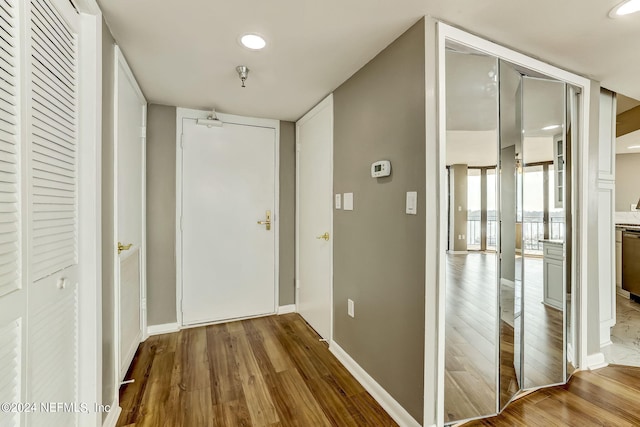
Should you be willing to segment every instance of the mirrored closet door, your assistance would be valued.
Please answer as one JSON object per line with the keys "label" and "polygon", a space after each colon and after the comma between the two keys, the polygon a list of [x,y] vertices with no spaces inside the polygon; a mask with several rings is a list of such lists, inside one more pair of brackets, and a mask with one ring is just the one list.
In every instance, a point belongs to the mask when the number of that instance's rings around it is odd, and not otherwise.
{"label": "mirrored closet door", "polygon": [[521,391],[565,382],[572,370],[572,344],[573,340],[571,307],[572,173],[571,157],[576,139],[571,136],[576,123],[576,90],[571,86],[459,44],[448,43],[446,51],[446,133],[447,221],[445,305],[445,363],[444,416],[446,424],[491,415],[500,411]]}

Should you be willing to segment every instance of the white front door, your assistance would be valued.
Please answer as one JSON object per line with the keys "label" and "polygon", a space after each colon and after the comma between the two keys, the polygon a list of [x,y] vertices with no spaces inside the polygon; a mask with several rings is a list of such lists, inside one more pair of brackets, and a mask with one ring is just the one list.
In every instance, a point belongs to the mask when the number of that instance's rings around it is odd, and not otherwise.
{"label": "white front door", "polygon": [[[182,307],[183,324],[188,325],[274,313],[276,308],[275,294],[275,237],[277,232],[275,212],[276,204],[275,191],[276,133],[274,128],[230,123],[232,115],[223,126],[209,128],[189,119],[183,120],[182,161]],[[259,224],[258,221],[265,222],[270,214],[271,225]]]}
{"label": "white front door", "polygon": [[116,264],[116,282],[117,309],[116,318],[119,350],[117,356],[118,364],[119,382],[123,380],[143,336],[143,307],[144,241],[144,188],[145,142],[146,102],[125,60],[117,47],[115,51],[116,75],[116,111],[115,130],[116,160],[115,189],[116,193],[115,214],[115,240],[123,246],[119,251]]}
{"label": "white front door", "polygon": [[297,122],[298,172],[298,185],[297,192],[298,206],[298,277],[299,281],[298,298],[298,311],[320,336],[327,340],[332,339],[332,221],[333,107],[332,96],[331,95]]}

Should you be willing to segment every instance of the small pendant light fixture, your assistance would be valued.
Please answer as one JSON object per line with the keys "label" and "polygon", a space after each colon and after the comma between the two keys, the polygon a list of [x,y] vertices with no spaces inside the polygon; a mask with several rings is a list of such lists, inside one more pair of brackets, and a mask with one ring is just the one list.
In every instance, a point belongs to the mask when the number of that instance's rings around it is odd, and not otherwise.
{"label": "small pendant light fixture", "polygon": [[243,65],[241,65],[236,67],[236,70],[242,83],[242,88],[246,87],[245,82],[248,76],[249,70],[249,68]]}

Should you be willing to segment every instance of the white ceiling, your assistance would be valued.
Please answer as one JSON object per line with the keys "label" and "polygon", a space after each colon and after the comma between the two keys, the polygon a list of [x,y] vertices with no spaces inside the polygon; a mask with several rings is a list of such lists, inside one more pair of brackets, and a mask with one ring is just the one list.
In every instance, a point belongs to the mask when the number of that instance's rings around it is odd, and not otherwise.
{"label": "white ceiling", "polygon": [[[640,129],[635,131],[619,137],[616,140],[616,154],[640,154]],[[636,147],[634,148],[628,148],[630,147]]]}
{"label": "white ceiling", "polygon": [[617,97],[617,115],[632,109],[640,105],[640,101],[627,97],[623,95],[619,94]]}
{"label": "white ceiling", "polygon": [[[472,32],[602,82],[604,87],[640,99],[638,40],[640,36],[640,13],[616,20],[608,18],[608,12],[619,0],[558,0],[518,1],[490,0],[334,0],[314,1],[274,0],[215,1],[209,0],[99,0],[106,19],[150,102],[196,108],[214,107],[223,112],[288,120],[295,120],[343,82],[426,13]],[[238,44],[237,37],[246,32],[256,32],[266,36],[268,47],[262,52],[250,52]],[[234,67],[243,64],[251,69],[246,88],[242,90]]]}

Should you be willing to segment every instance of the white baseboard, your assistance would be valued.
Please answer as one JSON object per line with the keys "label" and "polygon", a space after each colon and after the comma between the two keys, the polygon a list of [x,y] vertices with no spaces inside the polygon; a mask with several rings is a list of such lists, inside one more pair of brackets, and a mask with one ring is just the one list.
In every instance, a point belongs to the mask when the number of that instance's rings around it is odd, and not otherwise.
{"label": "white baseboard", "polygon": [[602,368],[608,366],[608,364],[605,359],[604,353],[598,352],[600,353],[595,353],[587,356],[587,364],[586,368],[590,370],[594,370]]}
{"label": "white baseboard", "polygon": [[290,305],[279,306],[277,310],[277,314],[279,315],[291,313],[295,313],[297,311],[296,306],[295,304],[288,304]]}
{"label": "white baseboard", "polygon": [[514,289],[515,287],[515,282],[507,279],[501,278],[500,281],[501,285],[509,288]]}
{"label": "white baseboard", "polygon": [[103,423],[103,427],[115,427],[117,424],[118,419],[120,414],[122,410],[122,408],[116,404],[115,400],[108,414]]}
{"label": "white baseboard", "polygon": [[402,427],[420,427],[420,424],[378,383],[354,360],[334,341],[331,341],[329,349],[345,367],[362,385],[392,418]]}
{"label": "white baseboard", "polygon": [[150,336],[158,335],[168,333],[179,332],[180,328],[177,322],[173,323],[169,323],[156,325],[152,325],[147,327],[147,334]]}
{"label": "white baseboard", "polygon": [[446,253],[453,255],[459,255],[468,254],[468,251],[456,251],[450,250]]}
{"label": "white baseboard", "polygon": [[631,299],[630,298],[631,293],[625,290],[620,287],[617,287],[616,290],[618,295],[619,295],[627,299]]}
{"label": "white baseboard", "polygon": [[615,326],[615,320],[613,321],[601,322],[600,327],[600,346],[601,348],[608,345],[612,344],[611,339],[611,329],[614,324]]}

